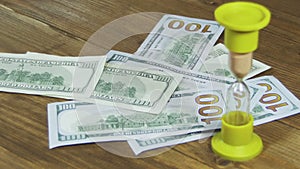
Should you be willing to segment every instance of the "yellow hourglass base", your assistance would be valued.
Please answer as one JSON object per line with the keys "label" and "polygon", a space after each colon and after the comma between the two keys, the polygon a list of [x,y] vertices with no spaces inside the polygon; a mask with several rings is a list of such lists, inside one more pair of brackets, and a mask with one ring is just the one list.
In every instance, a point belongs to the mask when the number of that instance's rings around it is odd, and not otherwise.
{"label": "yellow hourglass base", "polygon": [[249,144],[243,145],[238,146],[230,145],[224,142],[221,137],[221,133],[217,133],[212,139],[212,148],[215,154],[216,154],[225,159],[233,161],[246,161],[252,159],[261,153],[263,146],[261,138],[256,134],[254,132],[252,139]]}
{"label": "yellow hourglass base", "polygon": [[211,143],[213,152],[218,155],[222,158],[233,161],[246,161],[251,159],[255,157],[260,154],[263,148],[263,144],[261,139],[257,134],[253,133],[253,118],[250,114],[250,119],[248,123],[244,125],[237,126],[228,124],[224,119],[224,116],[222,119],[222,125],[221,132],[220,132],[213,136]]}

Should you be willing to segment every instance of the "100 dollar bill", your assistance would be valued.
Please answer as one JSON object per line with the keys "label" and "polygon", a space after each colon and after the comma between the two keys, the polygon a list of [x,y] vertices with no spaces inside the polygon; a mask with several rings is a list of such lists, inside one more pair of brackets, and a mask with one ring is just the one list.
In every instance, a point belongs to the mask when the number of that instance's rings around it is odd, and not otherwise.
{"label": "100 dollar bill", "polygon": [[[218,120],[213,121],[209,118],[210,114],[220,118],[224,112],[225,102],[224,97],[225,93],[224,89],[204,89],[200,91],[181,92],[173,94],[165,109],[158,115],[146,113],[104,105],[79,102],[67,102],[53,103],[48,105],[49,142],[49,147],[52,148],[65,145],[85,143],[107,141],[135,139],[140,139],[160,137],[174,135],[183,134],[203,130],[207,130],[219,127]],[[251,102],[257,102],[261,92],[262,88],[254,88],[251,91]],[[209,105],[203,103],[208,99],[216,99]],[[217,108],[218,112],[213,107]],[[211,127],[206,127],[208,125]]]}
{"label": "100 dollar bill", "polygon": [[63,98],[88,97],[93,90],[102,72],[106,58],[105,56],[81,57],[61,57],[37,53],[17,54],[2,53],[0,56],[0,90],[6,92],[23,93],[27,94],[44,95]]}
{"label": "100 dollar bill", "polygon": [[108,59],[103,72],[92,94],[89,98],[98,103],[128,109],[135,111],[147,112],[157,114],[159,114],[165,106],[170,97],[175,90],[182,79],[182,75],[168,70],[163,67],[161,67],[149,64],[143,60],[130,60],[126,55],[126,53],[115,51],[110,51],[107,55]]}
{"label": "100 dollar bill", "polygon": [[212,47],[222,32],[224,28],[215,21],[192,18],[167,14],[163,16],[161,20],[157,24],[146,39],[138,49],[134,55],[156,60],[160,62],[167,63],[182,68],[192,70],[198,70],[201,66],[205,60]]}
{"label": "100 dollar bill", "polygon": [[[279,80],[272,76],[265,76],[247,81],[250,83],[253,85],[262,86],[263,90],[261,94],[261,96],[257,102],[252,103],[251,113],[254,118],[254,125],[258,125],[296,114],[300,112],[300,103],[299,99],[294,96]],[[151,150],[157,148],[174,145],[206,138],[212,135],[214,131],[212,129],[207,131],[191,132],[186,134],[176,135],[146,139],[134,140],[128,140],[128,143],[136,155],[144,151]],[[219,116],[216,116],[212,119],[218,120]]]}
{"label": "100 dollar bill", "polygon": [[177,67],[174,66],[167,63],[161,63],[157,60],[141,58],[142,57],[134,57],[134,55],[128,53],[117,51],[111,50],[107,55],[108,59],[108,63],[115,65],[127,65],[127,67],[138,67],[139,69],[143,69],[154,66],[164,70],[170,72],[170,74],[174,74],[173,73],[182,75],[183,77],[182,81],[179,84],[176,90],[177,91],[185,91],[194,90],[194,91],[204,87],[209,88],[215,87],[219,88],[226,87],[234,81],[234,79],[229,78],[220,76],[216,76],[191,70],[184,69]]}

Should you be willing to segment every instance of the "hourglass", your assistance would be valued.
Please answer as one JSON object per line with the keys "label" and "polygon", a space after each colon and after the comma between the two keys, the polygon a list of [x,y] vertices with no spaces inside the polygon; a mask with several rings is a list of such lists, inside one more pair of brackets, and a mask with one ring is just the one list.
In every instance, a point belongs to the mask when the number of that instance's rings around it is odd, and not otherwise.
{"label": "hourglass", "polygon": [[253,51],[257,49],[258,43],[258,31],[269,24],[271,14],[268,9],[261,5],[249,2],[230,2],[222,5],[215,10],[215,17],[218,22],[225,27],[225,44],[230,52],[230,68],[237,79],[229,88],[227,92],[226,103],[226,112],[222,118],[222,123],[221,132],[216,134],[212,139],[212,149],[216,154],[225,159],[235,161],[242,161],[249,160],[257,156],[263,150],[263,144],[261,138],[253,132],[253,117],[250,112],[250,93],[246,84],[244,83],[243,78],[247,75],[251,68]]}

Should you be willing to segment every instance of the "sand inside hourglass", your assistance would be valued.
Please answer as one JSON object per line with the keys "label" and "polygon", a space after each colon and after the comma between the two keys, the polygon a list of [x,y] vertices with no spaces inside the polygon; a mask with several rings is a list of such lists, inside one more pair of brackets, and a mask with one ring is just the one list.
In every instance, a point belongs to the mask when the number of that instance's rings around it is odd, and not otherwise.
{"label": "sand inside hourglass", "polygon": [[248,123],[250,119],[249,120],[249,116],[248,113],[241,111],[232,111],[228,112],[228,113],[223,116],[225,117],[223,117],[226,122],[227,123],[231,125],[238,126],[244,125]]}

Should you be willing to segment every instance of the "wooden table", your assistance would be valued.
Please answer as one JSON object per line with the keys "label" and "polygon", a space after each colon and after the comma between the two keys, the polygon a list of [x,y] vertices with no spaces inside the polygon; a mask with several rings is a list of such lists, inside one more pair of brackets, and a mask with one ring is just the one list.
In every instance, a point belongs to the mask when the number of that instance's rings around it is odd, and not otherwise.
{"label": "wooden table", "polygon": [[[96,144],[89,144],[64,147],[48,150],[48,130],[46,105],[51,102],[64,101],[64,99],[0,92],[0,168],[110,168],[195,168],[286,168],[300,168],[300,114],[255,127],[255,132],[260,135],[264,143],[264,149],[261,155],[254,159],[246,162],[234,162],[220,161],[213,153],[210,146],[210,139],[178,145],[167,151],[158,155],[145,158],[128,158],[111,153]],[[217,6],[229,0],[151,0],[87,0],[83,1],[77,0],[0,0],[0,52],[19,53],[30,51],[67,56],[78,56],[91,36],[97,31],[102,29],[117,19],[142,12],[154,12],[153,16],[167,13],[205,19],[214,19],[213,13]],[[275,75],[296,97],[300,98],[300,67],[300,0],[272,0],[268,1],[253,0],[264,5],[272,11],[272,19],[270,25],[260,32],[260,39],[259,48],[255,53],[255,58],[269,65],[273,68],[260,75]],[[143,27],[141,34],[128,37],[117,43],[116,38],[121,36],[118,32],[123,27],[106,29],[113,31],[106,34],[98,50],[104,54],[111,48],[127,52],[134,52],[143,41],[147,35],[144,31],[150,31],[157,21],[157,17],[150,18],[136,27]],[[124,27],[133,25],[129,22],[123,23]],[[139,30],[131,29],[132,33],[136,34]],[[118,143],[121,145],[126,147],[126,143]],[[222,43],[223,36],[219,39]],[[107,143],[107,147],[112,146]]]}

